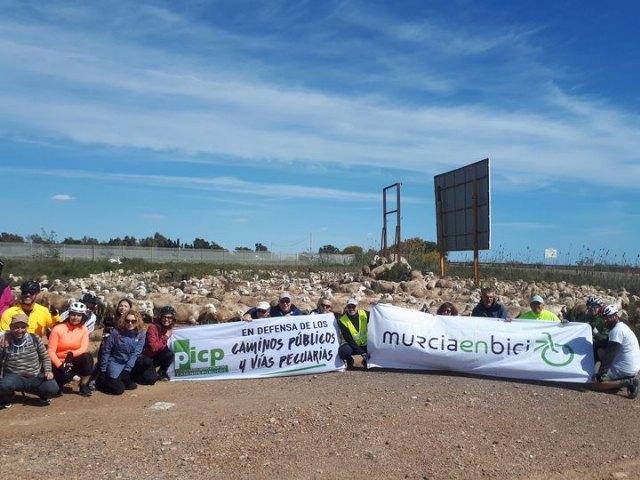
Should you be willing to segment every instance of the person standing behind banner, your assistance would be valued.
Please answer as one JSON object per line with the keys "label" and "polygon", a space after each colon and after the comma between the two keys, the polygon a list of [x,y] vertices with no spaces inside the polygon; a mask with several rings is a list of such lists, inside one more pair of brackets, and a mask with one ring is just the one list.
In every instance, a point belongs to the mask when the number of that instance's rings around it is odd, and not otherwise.
{"label": "person standing behind banner", "polygon": [[285,291],[281,293],[279,297],[279,301],[277,305],[270,308],[270,317],[293,316],[304,315],[304,313],[291,303],[291,297],[289,293]]}
{"label": "person standing behind banner", "polygon": [[444,302],[438,309],[436,313],[436,315],[445,316],[457,316],[460,314],[459,313],[456,307],[453,303],[449,302]]}
{"label": "person standing behind banner", "polygon": [[318,301],[316,309],[314,309],[309,313],[312,314],[321,314],[332,313],[332,304],[331,300],[325,297],[321,297]]}
{"label": "person standing behind banner", "polygon": [[498,303],[496,296],[493,289],[489,287],[481,289],[481,298],[479,303],[473,308],[471,316],[475,317],[500,318],[506,320],[509,318],[507,310],[502,304]]}
{"label": "person standing behind banner", "polygon": [[361,355],[363,367],[366,368],[368,356],[367,349],[367,340],[369,313],[363,309],[357,310],[358,303],[355,298],[351,298],[347,302],[344,314],[340,317],[338,321],[341,337],[341,343],[338,352],[339,357],[344,361],[347,369],[350,370],[354,368],[354,362],[353,355]]}
{"label": "person standing behind banner", "polygon": [[560,321],[557,315],[550,311],[543,308],[544,304],[544,299],[539,295],[534,295],[530,297],[529,302],[531,309],[527,311],[520,314],[517,318],[522,319],[529,319],[538,320],[559,322]]}
{"label": "person standing behind banner", "polygon": [[244,313],[242,319],[247,322],[250,322],[255,319],[260,319],[269,318],[270,311],[271,305],[265,301],[260,301],[255,307],[251,308]]}

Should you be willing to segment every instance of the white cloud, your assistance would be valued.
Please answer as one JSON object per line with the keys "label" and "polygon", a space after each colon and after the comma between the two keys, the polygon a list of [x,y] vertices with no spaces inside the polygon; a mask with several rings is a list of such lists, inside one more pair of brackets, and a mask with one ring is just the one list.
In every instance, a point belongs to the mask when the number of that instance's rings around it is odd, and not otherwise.
{"label": "white cloud", "polygon": [[57,194],[50,197],[52,200],[59,201],[72,201],[76,199],[77,198],[67,194]]}

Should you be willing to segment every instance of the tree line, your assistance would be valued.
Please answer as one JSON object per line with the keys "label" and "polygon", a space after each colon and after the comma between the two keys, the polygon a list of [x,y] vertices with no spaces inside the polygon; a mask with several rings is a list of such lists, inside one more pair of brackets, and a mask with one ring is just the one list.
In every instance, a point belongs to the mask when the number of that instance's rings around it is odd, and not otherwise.
{"label": "tree line", "polygon": [[[192,242],[182,242],[179,238],[172,239],[157,232],[152,236],[139,239],[129,235],[122,237],[111,238],[107,241],[100,241],[93,237],[85,236],[79,239],[71,237],[65,237],[62,241],[58,241],[56,232],[42,229],[41,234],[34,234],[23,237],[16,234],[4,232],[0,233],[0,243],[27,243],[51,245],[91,245],[145,247],[179,248],[207,249],[229,251],[227,249],[215,242],[196,237]],[[437,251],[437,244],[417,237],[400,242],[400,248],[401,254],[408,257],[414,255],[422,256]],[[374,251],[365,251],[361,246],[353,245],[340,249],[328,243],[318,249],[318,254],[347,254],[362,255],[366,253],[378,253]],[[268,248],[263,243],[255,243],[253,248],[242,246],[235,247],[234,251],[246,251],[267,252]]]}

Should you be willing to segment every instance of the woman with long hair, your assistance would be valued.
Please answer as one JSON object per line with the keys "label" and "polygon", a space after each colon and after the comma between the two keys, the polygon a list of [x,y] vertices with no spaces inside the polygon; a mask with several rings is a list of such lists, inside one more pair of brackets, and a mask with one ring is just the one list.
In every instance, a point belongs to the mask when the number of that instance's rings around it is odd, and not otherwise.
{"label": "woman with long hair", "polygon": [[131,378],[131,374],[140,356],[145,343],[144,323],[140,314],[136,311],[130,309],[118,319],[116,326],[104,343],[100,358],[100,373],[96,382],[96,387],[103,392],[120,396],[126,390],[133,390],[138,386]]}

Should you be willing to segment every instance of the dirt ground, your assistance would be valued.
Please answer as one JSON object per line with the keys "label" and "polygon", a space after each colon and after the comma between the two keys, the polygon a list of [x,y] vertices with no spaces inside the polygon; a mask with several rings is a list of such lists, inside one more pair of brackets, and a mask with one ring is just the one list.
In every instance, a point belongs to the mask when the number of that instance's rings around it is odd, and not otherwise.
{"label": "dirt ground", "polygon": [[[528,383],[457,375],[356,369],[344,372],[259,380],[165,382],[128,391],[119,398],[96,392],[90,399],[77,395],[77,386],[47,407],[38,406],[32,399],[18,396],[12,408],[0,412],[0,428],[3,434],[1,461],[3,477],[10,479],[57,478],[155,479],[191,478],[288,479],[380,478],[389,479],[563,479],[640,478],[640,400],[630,400],[622,393],[615,395],[592,392],[575,386]],[[167,409],[156,409],[159,401],[174,404]]]}

